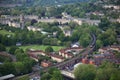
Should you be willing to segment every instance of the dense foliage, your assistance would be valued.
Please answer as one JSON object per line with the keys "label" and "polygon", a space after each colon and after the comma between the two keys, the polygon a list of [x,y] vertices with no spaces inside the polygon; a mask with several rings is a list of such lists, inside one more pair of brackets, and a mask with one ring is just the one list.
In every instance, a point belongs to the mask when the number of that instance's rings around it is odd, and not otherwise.
{"label": "dense foliage", "polygon": [[0,51],[6,51],[6,47],[4,45],[0,44]]}
{"label": "dense foliage", "polygon": [[[34,19],[25,23],[25,26],[31,26],[29,25],[36,26],[41,29],[43,30],[39,32],[28,31],[25,27],[24,31],[19,28],[10,27],[7,25],[1,25],[0,23],[0,30],[4,30],[9,33],[7,34],[0,34],[0,51],[6,51],[6,46],[10,46],[9,50],[7,50],[9,53],[15,56],[17,61],[13,62],[8,58],[1,56],[0,57],[0,62],[4,62],[4,63],[0,65],[0,76],[6,75],[11,73],[16,75],[20,75],[28,73],[32,71],[32,67],[35,63],[34,60],[30,59],[28,55],[21,49],[15,46],[18,42],[22,45],[29,45],[34,44],[45,45],[49,45],[45,50],[46,53],[53,52],[53,50],[50,46],[56,46],[60,45],[63,46],[70,47],[72,43],[77,42],[79,42],[81,46],[86,47],[88,46],[91,41],[91,38],[90,33],[94,33],[97,38],[96,43],[96,49],[100,48],[101,47],[120,43],[117,39],[117,35],[120,35],[120,26],[119,28],[120,23],[113,23],[109,20],[113,19],[117,19],[120,15],[118,10],[113,10],[113,8],[107,9],[103,8],[103,5],[106,3],[107,4],[112,4],[119,5],[120,1],[118,0],[110,0],[104,1],[106,0],[100,0],[104,2],[106,2],[100,4],[100,5],[96,3],[94,4],[90,2],[88,3],[83,3],[85,2],[80,3],[61,6],[59,5],[64,4],[65,4],[82,1],[90,1],[88,0],[37,0],[9,0],[11,1],[5,0],[0,0],[0,3],[5,3],[3,4],[11,3],[20,4],[24,5],[20,7],[8,8],[0,8],[0,15],[10,15],[17,16],[21,14],[22,13],[26,15],[36,15],[40,17],[38,18],[51,18],[49,17],[56,18],[62,18],[62,12],[66,12],[72,16],[75,17],[83,18],[96,19],[100,19],[101,23],[97,26],[93,25],[92,26],[87,24],[79,25],[73,22],[68,23],[64,24],[59,24],[58,22],[50,23],[45,23],[39,22],[39,23]],[[108,63],[103,63],[100,67],[96,68],[95,66],[91,65],[83,65],[77,66],[79,67],[75,69],[75,76],[77,80],[119,80],[120,78],[119,73],[120,75],[119,65],[115,65]],[[41,80],[63,80],[63,78],[59,70],[55,68],[52,68],[46,73],[41,76]],[[70,36],[65,36],[64,32],[57,26],[70,26],[65,29],[67,29],[72,31],[72,35]],[[39,55],[39,62],[40,62],[44,60],[50,60],[50,57],[44,56]],[[103,16],[98,16],[91,13],[96,12],[104,14]],[[116,58],[120,58],[120,53],[118,52],[114,52],[114,54],[118,57]],[[54,4],[58,6],[46,7],[40,7],[45,5],[47,6],[52,5]],[[22,78],[24,79],[29,79],[26,76]],[[43,35],[42,31],[47,33]],[[30,6],[28,7],[25,6]]]}
{"label": "dense foliage", "polygon": [[17,61],[18,62],[14,62],[8,61],[6,59],[6,62],[0,65],[0,76],[6,75],[9,74],[20,75],[28,73],[32,71],[32,67],[34,64],[35,63],[34,60],[30,59],[26,53],[22,50],[20,49],[16,49],[14,53],[12,54],[15,54]]}
{"label": "dense foliage", "polygon": [[[38,1],[34,0],[20,0],[22,1],[16,0],[11,0],[9,1],[5,0],[1,0],[0,2],[3,3],[7,3],[11,4],[9,3],[13,4],[11,3],[17,4],[21,4],[29,6],[31,5],[38,6],[46,6],[55,5],[68,4],[73,3],[82,2],[85,1],[83,2],[88,1],[90,0],[55,0],[57,1],[53,0],[36,0]],[[93,0],[91,0],[91,1],[92,1]]]}
{"label": "dense foliage", "polygon": [[49,69],[47,73],[45,73],[41,76],[41,80],[64,80],[63,76],[61,74],[60,70],[59,70],[56,68],[53,67]]}
{"label": "dense foliage", "polygon": [[0,62],[4,62],[2,63],[7,62],[11,62],[12,61],[10,57],[8,57],[0,55]]}
{"label": "dense foliage", "polygon": [[50,46],[48,46],[45,50],[46,53],[49,53],[54,51],[52,47]]}
{"label": "dense foliage", "polygon": [[74,72],[76,79],[77,80],[94,80],[96,71],[95,66],[91,65],[82,64],[80,65],[76,68]]}
{"label": "dense foliage", "polygon": [[91,65],[82,64],[77,67],[74,72],[74,74],[76,78],[76,80],[119,80],[120,78],[119,73],[120,75],[120,71],[118,66],[117,68],[116,65],[108,62],[103,62],[102,65],[97,68],[95,66]]}

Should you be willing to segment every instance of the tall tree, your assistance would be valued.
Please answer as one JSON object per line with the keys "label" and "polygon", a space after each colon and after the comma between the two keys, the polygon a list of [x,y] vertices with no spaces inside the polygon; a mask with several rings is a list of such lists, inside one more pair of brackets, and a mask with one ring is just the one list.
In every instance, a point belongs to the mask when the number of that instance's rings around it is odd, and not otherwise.
{"label": "tall tree", "polygon": [[17,49],[19,48],[15,46],[11,46],[13,47],[10,47],[9,52],[10,54],[14,54],[16,50]]}
{"label": "tall tree", "polygon": [[119,78],[117,74],[120,73],[119,69],[116,68],[115,65],[109,62],[104,61],[100,67],[99,65],[99,69],[98,67],[95,80],[119,80],[120,78],[120,76]]}
{"label": "tall tree", "polygon": [[0,44],[0,51],[5,51],[6,49],[4,45]]}
{"label": "tall tree", "polygon": [[64,80],[60,72],[61,71],[54,71],[52,75],[52,78],[49,80]]}
{"label": "tall tree", "polygon": [[47,52],[53,52],[54,51],[52,47],[51,46],[47,46],[49,47],[46,47],[45,52],[49,53]]}
{"label": "tall tree", "polygon": [[96,48],[98,49],[102,47],[103,45],[102,41],[101,40],[97,40],[96,43]]}
{"label": "tall tree", "polygon": [[1,65],[0,66],[0,72],[2,75],[15,74],[16,74],[16,71],[14,66],[13,63],[8,62],[6,63],[5,63]]}
{"label": "tall tree", "polygon": [[75,78],[77,80],[94,80],[96,72],[96,69],[94,65],[80,64],[82,65],[80,65],[76,68],[75,68],[74,72]]}
{"label": "tall tree", "polygon": [[108,29],[108,28],[110,25],[110,21],[105,17],[101,19],[101,23],[99,25],[100,28],[104,30]]}
{"label": "tall tree", "polygon": [[24,71],[25,70],[24,65],[22,62],[15,62],[14,64],[16,71],[17,75],[21,75]]}
{"label": "tall tree", "polygon": [[15,54],[20,53],[24,53],[23,49],[16,49],[15,52]]}
{"label": "tall tree", "polygon": [[49,73],[46,73],[41,76],[41,80],[50,80],[51,76]]}

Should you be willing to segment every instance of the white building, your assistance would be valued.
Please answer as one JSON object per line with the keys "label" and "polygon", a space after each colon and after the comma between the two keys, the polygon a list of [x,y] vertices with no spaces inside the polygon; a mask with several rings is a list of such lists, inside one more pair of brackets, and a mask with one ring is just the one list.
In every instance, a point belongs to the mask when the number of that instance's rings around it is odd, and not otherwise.
{"label": "white building", "polygon": [[8,24],[8,25],[13,27],[20,28],[20,26],[21,28],[20,23],[14,22],[9,21]]}
{"label": "white building", "polygon": [[107,8],[112,8],[118,10],[120,9],[120,6],[112,5],[113,4],[109,5],[105,5],[102,7]]}
{"label": "white building", "polygon": [[39,28],[32,26],[28,26],[27,28],[30,32],[30,30],[33,31],[41,31],[41,28]]}

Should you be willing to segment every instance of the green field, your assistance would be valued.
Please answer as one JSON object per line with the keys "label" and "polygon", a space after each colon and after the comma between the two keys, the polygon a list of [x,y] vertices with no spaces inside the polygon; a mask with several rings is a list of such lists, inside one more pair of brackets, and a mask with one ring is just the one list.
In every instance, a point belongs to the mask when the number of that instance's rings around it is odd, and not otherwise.
{"label": "green field", "polygon": [[0,30],[0,34],[3,35],[8,35],[6,34],[14,35],[14,33],[6,31],[7,30]]}
{"label": "green field", "polygon": [[[18,48],[22,48],[25,52],[26,49],[30,49],[41,50],[45,51],[45,50],[47,46],[45,45],[31,45],[27,46],[21,46]],[[63,48],[65,47],[59,46],[53,46],[51,47],[55,50],[53,51],[58,51]]]}

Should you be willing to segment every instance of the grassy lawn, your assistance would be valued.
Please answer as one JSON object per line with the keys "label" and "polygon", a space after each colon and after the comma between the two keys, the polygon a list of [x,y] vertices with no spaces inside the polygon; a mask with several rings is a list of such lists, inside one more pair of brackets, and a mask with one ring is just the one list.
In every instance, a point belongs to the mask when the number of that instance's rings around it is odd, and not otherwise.
{"label": "grassy lawn", "polygon": [[14,35],[14,33],[6,31],[7,30],[0,30],[0,34],[3,35],[8,35],[6,34]]}
{"label": "grassy lawn", "polygon": [[[22,46],[18,47],[24,49],[22,50],[30,49],[41,50],[45,51],[45,50],[47,46],[45,45],[30,45],[28,46]],[[51,47],[55,50],[53,51],[58,51],[63,48],[65,47],[59,46],[53,46]]]}

